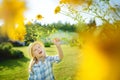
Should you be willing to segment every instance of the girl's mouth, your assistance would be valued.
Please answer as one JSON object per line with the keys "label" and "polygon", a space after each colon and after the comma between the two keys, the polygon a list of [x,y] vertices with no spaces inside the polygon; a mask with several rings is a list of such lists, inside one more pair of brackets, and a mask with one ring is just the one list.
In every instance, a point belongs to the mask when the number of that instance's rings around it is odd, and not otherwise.
{"label": "girl's mouth", "polygon": [[40,51],[39,54],[42,54],[42,51]]}

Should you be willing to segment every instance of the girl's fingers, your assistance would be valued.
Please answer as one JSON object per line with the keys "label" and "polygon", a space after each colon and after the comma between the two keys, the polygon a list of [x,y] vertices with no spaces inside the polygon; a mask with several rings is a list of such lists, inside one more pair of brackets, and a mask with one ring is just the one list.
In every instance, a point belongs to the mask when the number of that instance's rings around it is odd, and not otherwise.
{"label": "girl's fingers", "polygon": [[58,38],[54,38],[53,41],[54,44],[60,44],[60,39]]}
{"label": "girl's fingers", "polygon": [[55,41],[58,42],[61,40],[59,38],[55,38]]}

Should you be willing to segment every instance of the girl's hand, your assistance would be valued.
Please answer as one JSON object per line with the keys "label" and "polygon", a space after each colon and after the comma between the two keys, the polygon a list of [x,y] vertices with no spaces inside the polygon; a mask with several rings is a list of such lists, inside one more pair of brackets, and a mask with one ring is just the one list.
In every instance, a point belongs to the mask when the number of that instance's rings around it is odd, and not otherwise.
{"label": "girl's hand", "polygon": [[54,44],[56,45],[60,45],[60,39],[58,38],[54,38],[53,41]]}
{"label": "girl's hand", "polygon": [[53,42],[56,46],[58,51],[59,58],[62,59],[63,57],[63,53],[62,49],[60,45],[60,39],[58,38],[54,38]]}

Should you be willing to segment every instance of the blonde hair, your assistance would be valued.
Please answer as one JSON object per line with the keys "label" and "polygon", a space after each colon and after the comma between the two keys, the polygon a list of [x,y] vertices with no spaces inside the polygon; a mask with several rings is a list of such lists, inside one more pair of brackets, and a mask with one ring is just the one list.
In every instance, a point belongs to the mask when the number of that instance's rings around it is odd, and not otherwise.
{"label": "blonde hair", "polygon": [[[42,48],[44,48],[44,47],[43,43],[39,41],[35,41],[35,42],[29,44],[28,49],[30,57],[32,58],[29,65],[29,72],[33,71],[32,70],[32,67],[37,61],[36,57],[33,56],[33,54],[32,50],[33,46],[37,44],[41,45]],[[46,56],[45,54],[44,57]],[[45,52],[45,51],[44,50],[44,52]]]}

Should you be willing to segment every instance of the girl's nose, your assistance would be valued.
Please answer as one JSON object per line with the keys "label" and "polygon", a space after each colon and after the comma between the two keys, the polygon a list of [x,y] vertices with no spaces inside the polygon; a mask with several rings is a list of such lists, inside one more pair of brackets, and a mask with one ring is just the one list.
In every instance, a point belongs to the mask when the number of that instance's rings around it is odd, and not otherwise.
{"label": "girl's nose", "polygon": [[38,52],[41,52],[41,49],[38,49]]}

